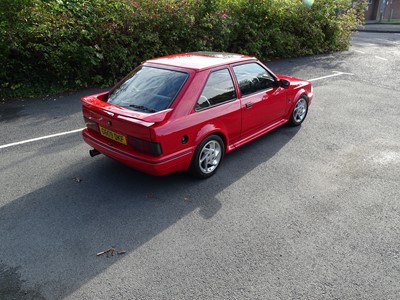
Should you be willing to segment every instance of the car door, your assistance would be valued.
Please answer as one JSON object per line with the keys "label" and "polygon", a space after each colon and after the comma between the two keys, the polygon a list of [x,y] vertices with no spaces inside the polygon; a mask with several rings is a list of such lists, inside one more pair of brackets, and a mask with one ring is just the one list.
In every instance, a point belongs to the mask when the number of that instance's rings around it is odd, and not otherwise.
{"label": "car door", "polygon": [[204,134],[208,134],[209,129],[205,128],[218,128],[226,136],[228,144],[233,143],[239,139],[241,132],[241,111],[240,100],[238,100],[234,83],[228,67],[212,70],[210,73],[199,97],[194,108],[195,113],[192,116],[192,122],[200,126],[197,131],[200,132],[200,136]]}
{"label": "car door", "polygon": [[233,70],[239,87],[242,113],[242,137],[258,131],[281,120],[284,114],[285,108],[287,104],[286,97],[286,91],[276,84],[277,79],[265,68],[256,62],[242,64],[233,66]]}

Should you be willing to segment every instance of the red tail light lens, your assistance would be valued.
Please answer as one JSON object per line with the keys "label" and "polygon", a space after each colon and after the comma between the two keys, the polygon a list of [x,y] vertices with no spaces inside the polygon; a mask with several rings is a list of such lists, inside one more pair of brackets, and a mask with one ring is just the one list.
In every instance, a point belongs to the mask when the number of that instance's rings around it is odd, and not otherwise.
{"label": "red tail light lens", "polygon": [[136,150],[146,154],[149,154],[155,156],[160,156],[162,153],[161,145],[159,143],[151,142],[143,140],[130,136],[128,136],[128,144]]}
{"label": "red tail light lens", "polygon": [[95,122],[94,121],[89,119],[85,117],[84,116],[84,120],[87,128],[92,130],[98,133],[100,132],[99,127],[99,125]]}

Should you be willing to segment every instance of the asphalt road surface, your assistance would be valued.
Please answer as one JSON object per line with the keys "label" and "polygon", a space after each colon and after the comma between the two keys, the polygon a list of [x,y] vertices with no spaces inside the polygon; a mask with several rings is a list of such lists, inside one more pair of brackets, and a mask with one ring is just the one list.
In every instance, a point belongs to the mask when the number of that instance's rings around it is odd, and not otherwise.
{"label": "asphalt road surface", "polygon": [[[0,104],[0,299],[400,299],[400,34],[360,33],[354,34],[350,50],[342,53],[268,62],[268,66],[276,72],[313,80],[315,97],[306,120],[300,128],[282,127],[226,156],[217,174],[208,180],[196,180],[183,172],[158,178],[142,174],[104,156],[89,158],[88,149],[77,130],[83,127],[79,97],[95,91],[89,90],[77,94]],[[95,256],[111,247],[126,254]],[[60,132],[65,135],[47,137]]]}

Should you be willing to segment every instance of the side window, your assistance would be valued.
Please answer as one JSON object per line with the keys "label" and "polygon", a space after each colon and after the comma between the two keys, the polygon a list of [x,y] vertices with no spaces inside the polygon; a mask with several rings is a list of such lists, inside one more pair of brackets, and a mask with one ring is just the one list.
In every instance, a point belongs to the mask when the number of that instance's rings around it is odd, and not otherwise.
{"label": "side window", "polygon": [[234,72],[236,76],[242,96],[244,96],[258,92],[263,90],[272,89],[275,85],[275,80],[273,76],[265,69],[256,63],[248,63],[246,64],[238,65],[233,67]]}
{"label": "side window", "polygon": [[196,104],[195,109],[198,110],[212,106],[235,99],[236,99],[236,94],[232,79],[228,69],[222,69],[211,73]]}

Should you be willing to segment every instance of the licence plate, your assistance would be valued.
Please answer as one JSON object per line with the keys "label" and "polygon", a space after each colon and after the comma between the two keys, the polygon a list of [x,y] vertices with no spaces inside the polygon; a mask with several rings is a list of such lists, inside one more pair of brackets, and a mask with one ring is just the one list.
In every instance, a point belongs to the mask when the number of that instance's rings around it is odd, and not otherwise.
{"label": "licence plate", "polygon": [[121,143],[125,145],[127,145],[127,141],[125,136],[117,133],[115,132],[100,126],[99,125],[101,135],[102,135],[117,142]]}

